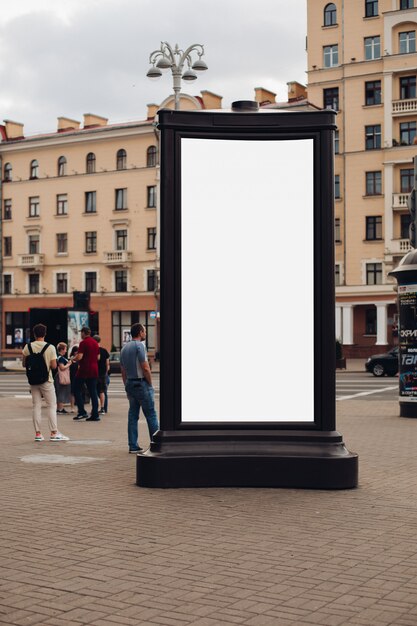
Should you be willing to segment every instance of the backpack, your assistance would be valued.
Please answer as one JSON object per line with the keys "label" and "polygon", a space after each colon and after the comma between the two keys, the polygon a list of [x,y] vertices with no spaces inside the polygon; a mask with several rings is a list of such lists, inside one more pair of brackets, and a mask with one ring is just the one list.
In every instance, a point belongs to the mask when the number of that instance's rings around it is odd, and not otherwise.
{"label": "backpack", "polygon": [[51,344],[47,343],[46,344],[39,353],[34,353],[30,342],[28,345],[29,354],[26,358],[25,363],[27,379],[30,385],[37,385],[45,383],[49,380],[49,371],[45,360],[43,356],[46,350]]}

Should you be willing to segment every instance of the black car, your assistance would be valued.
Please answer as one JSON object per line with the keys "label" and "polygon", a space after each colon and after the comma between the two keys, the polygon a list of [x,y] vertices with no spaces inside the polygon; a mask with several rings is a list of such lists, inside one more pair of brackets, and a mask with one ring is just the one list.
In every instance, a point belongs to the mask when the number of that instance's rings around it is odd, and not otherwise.
{"label": "black car", "polygon": [[110,373],[119,373],[121,372],[120,359],[120,352],[110,352],[109,363],[110,361]]}
{"label": "black car", "polygon": [[386,353],[374,355],[368,358],[365,364],[365,367],[367,371],[378,377],[386,375],[389,376],[395,376],[398,372],[399,367],[398,360],[398,347],[395,347]]}

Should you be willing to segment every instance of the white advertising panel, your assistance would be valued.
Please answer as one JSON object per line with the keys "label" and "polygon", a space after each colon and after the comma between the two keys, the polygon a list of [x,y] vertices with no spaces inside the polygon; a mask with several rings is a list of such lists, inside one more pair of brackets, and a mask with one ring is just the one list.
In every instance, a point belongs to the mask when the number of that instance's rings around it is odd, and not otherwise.
{"label": "white advertising panel", "polygon": [[269,141],[200,139],[182,138],[181,143],[181,168],[182,326],[181,330],[182,366],[182,422],[314,422],[313,181],[313,139]]}

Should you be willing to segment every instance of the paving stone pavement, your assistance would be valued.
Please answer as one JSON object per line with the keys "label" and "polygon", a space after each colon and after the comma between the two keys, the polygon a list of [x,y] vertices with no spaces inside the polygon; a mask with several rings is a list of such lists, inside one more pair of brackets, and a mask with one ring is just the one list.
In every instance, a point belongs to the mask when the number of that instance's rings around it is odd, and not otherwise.
{"label": "paving stone pavement", "polygon": [[[1,398],[0,421],[2,425],[0,543],[0,624],[53,626],[182,625],[214,626],[243,624],[249,626],[279,625],[362,626],[369,624],[407,626],[417,625],[417,454],[417,420],[400,419],[397,402],[348,401],[338,404],[338,427],[350,449],[360,454],[360,488],[344,491],[317,491],[286,489],[203,489],[165,490],[139,489],[135,484],[135,455],[128,455],[126,441],[127,400],[113,400],[110,414],[99,423],[75,423],[70,417],[59,416],[60,429],[73,440],[67,443],[34,443],[30,413],[30,400]],[[145,424],[141,424],[141,443],[145,443]]]}

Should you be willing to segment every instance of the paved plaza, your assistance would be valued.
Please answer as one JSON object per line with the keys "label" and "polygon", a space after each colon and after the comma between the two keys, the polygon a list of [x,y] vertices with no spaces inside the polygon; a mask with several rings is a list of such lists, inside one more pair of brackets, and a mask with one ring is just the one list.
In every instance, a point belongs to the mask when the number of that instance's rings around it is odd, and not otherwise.
{"label": "paved plaza", "polygon": [[[173,626],[291,625],[362,626],[367,624],[417,626],[417,420],[400,419],[397,402],[370,402],[351,400],[338,403],[338,426],[350,450],[359,452],[360,488],[346,491],[315,491],[288,489],[214,489],[152,490],[135,486],[135,455],[127,454],[126,431],[127,400],[112,399],[111,412],[99,423],[72,422],[71,416],[59,416],[59,428],[72,439],[67,443],[33,442],[31,403],[27,398],[0,398],[3,445],[1,457],[0,625],[103,626],[150,624]],[[146,444],[146,426],[141,423],[141,443]]]}

